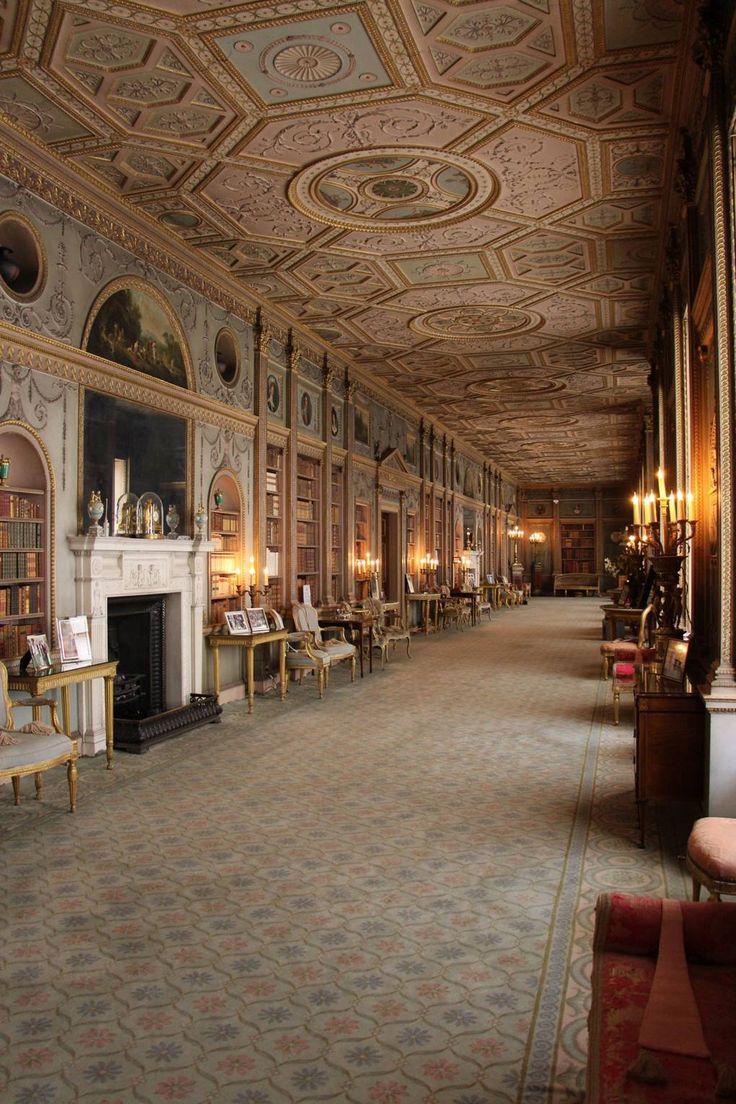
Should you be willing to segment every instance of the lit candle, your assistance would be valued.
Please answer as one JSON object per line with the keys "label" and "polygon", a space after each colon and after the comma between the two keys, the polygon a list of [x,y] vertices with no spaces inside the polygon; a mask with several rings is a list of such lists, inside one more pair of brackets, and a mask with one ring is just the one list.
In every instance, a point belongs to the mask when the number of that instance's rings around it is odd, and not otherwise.
{"label": "lit candle", "polygon": [[672,491],[669,496],[669,506],[670,520],[673,521],[676,519],[675,494]]}
{"label": "lit candle", "polygon": [[677,520],[684,520],[686,516],[685,511],[685,496],[681,491],[677,491]]}
{"label": "lit candle", "polygon": [[693,511],[694,495],[691,493],[687,493],[686,498],[686,508],[685,515],[687,520],[692,520],[693,516]]}
{"label": "lit candle", "polygon": [[251,556],[249,563],[249,575],[251,584],[255,583],[256,574],[255,567],[255,563],[254,556]]}
{"label": "lit candle", "polygon": [[638,494],[634,494],[632,499],[633,507],[633,521],[635,526],[641,525],[641,514]]}
{"label": "lit candle", "polygon": [[268,568],[264,568],[264,585],[267,589],[269,585],[269,575]]}
{"label": "lit candle", "polygon": [[663,468],[659,467],[657,474],[659,496],[660,500],[666,498],[665,479]]}

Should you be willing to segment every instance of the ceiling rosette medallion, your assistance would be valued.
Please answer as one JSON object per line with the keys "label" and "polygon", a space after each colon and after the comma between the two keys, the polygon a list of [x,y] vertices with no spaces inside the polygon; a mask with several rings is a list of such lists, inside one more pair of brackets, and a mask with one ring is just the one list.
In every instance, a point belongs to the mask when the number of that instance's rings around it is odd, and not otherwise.
{"label": "ceiling rosette medallion", "polygon": [[537,328],[541,323],[541,318],[531,312],[493,304],[454,307],[431,311],[417,317],[410,321],[410,328],[422,335],[437,338],[449,338],[460,341],[473,341],[483,337],[495,337],[517,333]]}
{"label": "ceiling rosette medallion", "polygon": [[404,231],[449,224],[481,211],[492,203],[498,192],[498,183],[490,170],[467,157],[419,147],[388,146],[339,156],[319,161],[299,172],[289,185],[288,198],[295,207],[312,218],[345,229],[359,229],[372,233]]}

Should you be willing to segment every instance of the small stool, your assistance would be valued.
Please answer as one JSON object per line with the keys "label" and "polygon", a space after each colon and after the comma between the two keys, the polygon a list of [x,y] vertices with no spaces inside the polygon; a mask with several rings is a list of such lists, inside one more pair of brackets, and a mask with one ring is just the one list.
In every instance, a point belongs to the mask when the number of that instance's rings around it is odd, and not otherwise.
{"label": "small stool", "polygon": [[693,901],[699,901],[701,885],[708,890],[711,900],[720,901],[720,894],[736,895],[736,818],[704,817],[696,821],[688,839],[686,853],[686,867],[693,880]]}

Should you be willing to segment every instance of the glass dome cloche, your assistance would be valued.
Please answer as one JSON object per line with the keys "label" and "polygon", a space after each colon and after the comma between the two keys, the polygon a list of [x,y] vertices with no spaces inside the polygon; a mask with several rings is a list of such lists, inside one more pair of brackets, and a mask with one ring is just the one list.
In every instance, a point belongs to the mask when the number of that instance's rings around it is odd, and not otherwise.
{"label": "glass dome cloche", "polygon": [[120,536],[135,537],[137,532],[137,514],[138,496],[132,493],[124,493],[117,499],[115,518],[115,534]]}
{"label": "glass dome cloche", "polygon": [[163,539],[164,512],[161,498],[154,492],[146,492],[140,496],[137,504],[136,519],[136,535],[145,539]]}

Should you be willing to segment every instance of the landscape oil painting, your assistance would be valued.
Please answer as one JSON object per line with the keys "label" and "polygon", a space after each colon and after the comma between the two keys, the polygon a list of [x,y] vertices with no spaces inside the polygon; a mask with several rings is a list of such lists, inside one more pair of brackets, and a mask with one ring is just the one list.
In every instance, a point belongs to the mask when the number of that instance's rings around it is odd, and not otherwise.
{"label": "landscape oil painting", "polygon": [[188,387],[186,367],[182,342],[177,334],[178,325],[160,299],[143,287],[129,284],[113,289],[91,314],[85,345],[88,351],[96,355],[184,388]]}

